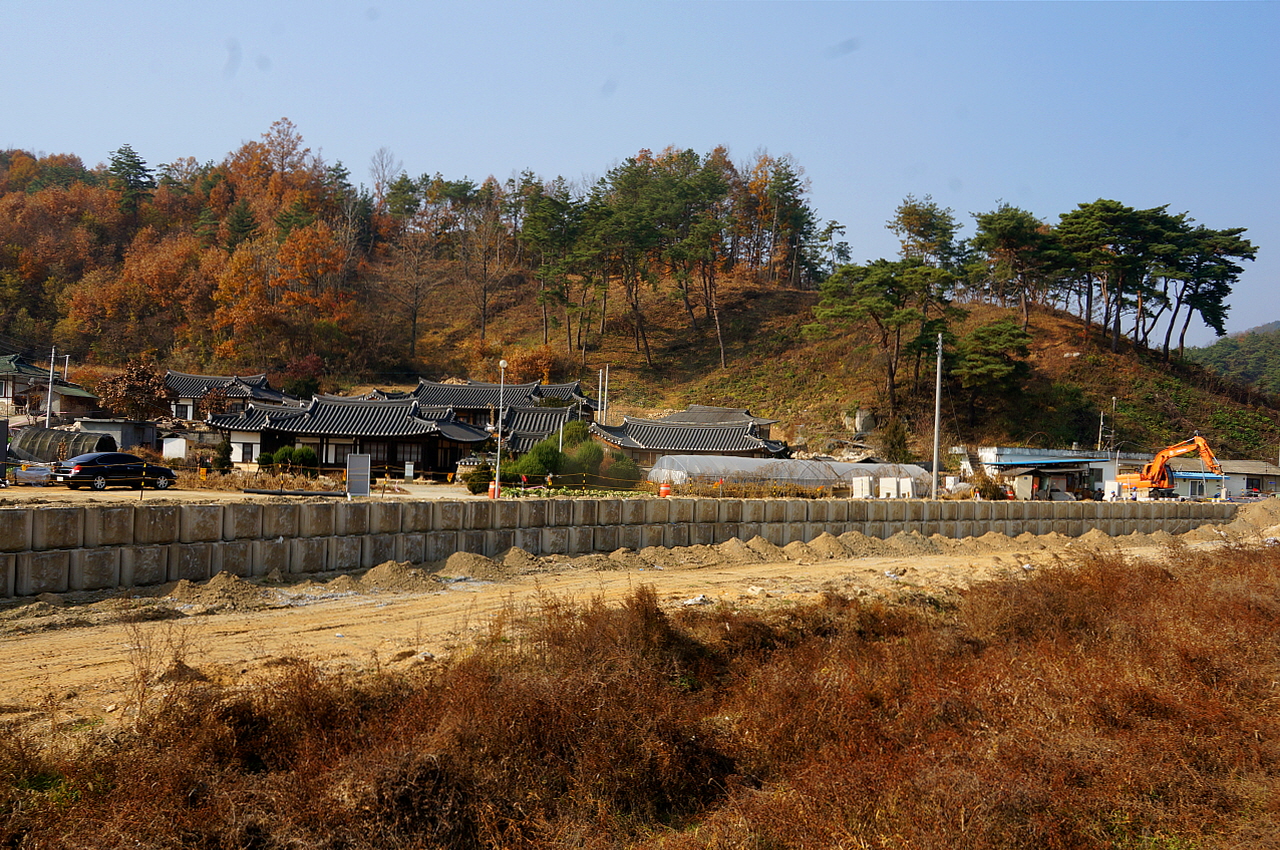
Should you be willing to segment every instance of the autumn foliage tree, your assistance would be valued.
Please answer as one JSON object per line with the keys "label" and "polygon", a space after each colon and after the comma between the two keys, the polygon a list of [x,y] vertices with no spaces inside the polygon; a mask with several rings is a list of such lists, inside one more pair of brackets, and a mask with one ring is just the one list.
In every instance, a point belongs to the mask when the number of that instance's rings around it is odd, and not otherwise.
{"label": "autumn foliage tree", "polygon": [[164,376],[151,364],[134,361],[118,374],[100,379],[95,388],[103,406],[119,415],[132,419],[145,420],[167,415],[170,410],[168,401],[171,395],[165,383]]}

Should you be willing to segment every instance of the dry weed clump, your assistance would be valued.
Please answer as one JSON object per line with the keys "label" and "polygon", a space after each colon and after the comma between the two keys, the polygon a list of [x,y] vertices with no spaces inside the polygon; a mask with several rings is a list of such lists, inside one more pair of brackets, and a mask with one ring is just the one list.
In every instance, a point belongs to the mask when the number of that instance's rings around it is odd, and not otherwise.
{"label": "dry weed clump", "polygon": [[0,844],[25,847],[541,847],[1198,848],[1263,846],[1280,828],[1280,727],[1274,710],[1280,657],[1280,547],[1233,547],[1207,552],[1170,544],[1156,563],[1091,550],[1061,567],[966,591],[954,605],[857,600],[831,595],[819,603],[763,613],[722,606],[667,614],[647,587],[618,606],[545,597],[529,609],[504,611],[470,653],[425,672],[335,678],[303,663],[285,663],[255,683],[225,688],[193,676],[172,683],[133,733],[71,749],[42,749],[30,735],[0,735]]}

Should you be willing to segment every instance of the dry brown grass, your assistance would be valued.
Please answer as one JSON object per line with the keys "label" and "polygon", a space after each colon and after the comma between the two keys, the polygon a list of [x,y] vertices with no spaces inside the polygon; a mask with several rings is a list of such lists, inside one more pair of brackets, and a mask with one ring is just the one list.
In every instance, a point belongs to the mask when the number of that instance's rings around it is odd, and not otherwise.
{"label": "dry brown grass", "polygon": [[545,598],[530,610],[508,610],[469,653],[428,673],[334,677],[301,663],[284,665],[255,683],[229,689],[194,680],[178,685],[133,736],[88,742],[80,750],[43,750],[26,734],[0,735],[0,842],[20,847],[600,847],[1141,848],[1145,850],[1267,846],[1280,828],[1280,731],[1275,714],[1280,663],[1280,547],[1224,549],[1211,554],[1174,547],[1156,564],[1091,553],[1071,565],[968,591],[957,604],[871,602],[838,597],[768,615],[726,608],[664,614],[651,590],[642,587],[620,607]]}

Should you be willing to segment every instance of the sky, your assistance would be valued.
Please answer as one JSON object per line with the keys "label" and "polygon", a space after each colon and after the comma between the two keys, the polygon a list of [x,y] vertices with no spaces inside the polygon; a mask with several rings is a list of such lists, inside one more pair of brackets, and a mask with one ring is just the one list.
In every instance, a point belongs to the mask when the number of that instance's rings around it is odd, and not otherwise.
{"label": "sky", "polygon": [[[972,236],[972,216],[1008,202],[1052,223],[1077,205],[1106,197],[1140,209],[1165,205],[1211,228],[1245,227],[1258,252],[1233,293],[1227,330],[1237,332],[1280,318],[1280,2],[606,2],[242,2],[0,0],[6,37],[0,60],[0,148],[78,155],[91,167],[127,143],[153,167],[185,156],[216,163],[287,116],[313,151],[350,169],[353,182],[371,185],[370,164],[376,151],[388,148],[409,175],[506,179],[522,171],[588,184],[640,149],[691,148],[702,155],[723,144],[740,164],[763,152],[791,156],[810,182],[810,203],[821,220],[841,222],[855,262],[896,256],[899,245],[884,225],[908,193],[949,207]],[[1188,342],[1206,345],[1214,334],[1200,327]]]}

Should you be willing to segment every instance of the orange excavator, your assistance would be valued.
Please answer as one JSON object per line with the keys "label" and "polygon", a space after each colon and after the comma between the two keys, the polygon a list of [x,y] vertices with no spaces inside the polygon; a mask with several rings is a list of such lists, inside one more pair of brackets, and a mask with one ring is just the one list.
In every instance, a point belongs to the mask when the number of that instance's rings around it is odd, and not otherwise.
{"label": "orange excavator", "polygon": [[1198,435],[1161,450],[1140,472],[1116,475],[1122,498],[1145,491],[1149,498],[1160,498],[1173,496],[1172,470],[1169,463],[1172,458],[1198,451],[1204,465],[1209,471],[1222,476],[1223,471],[1207,441]]}

